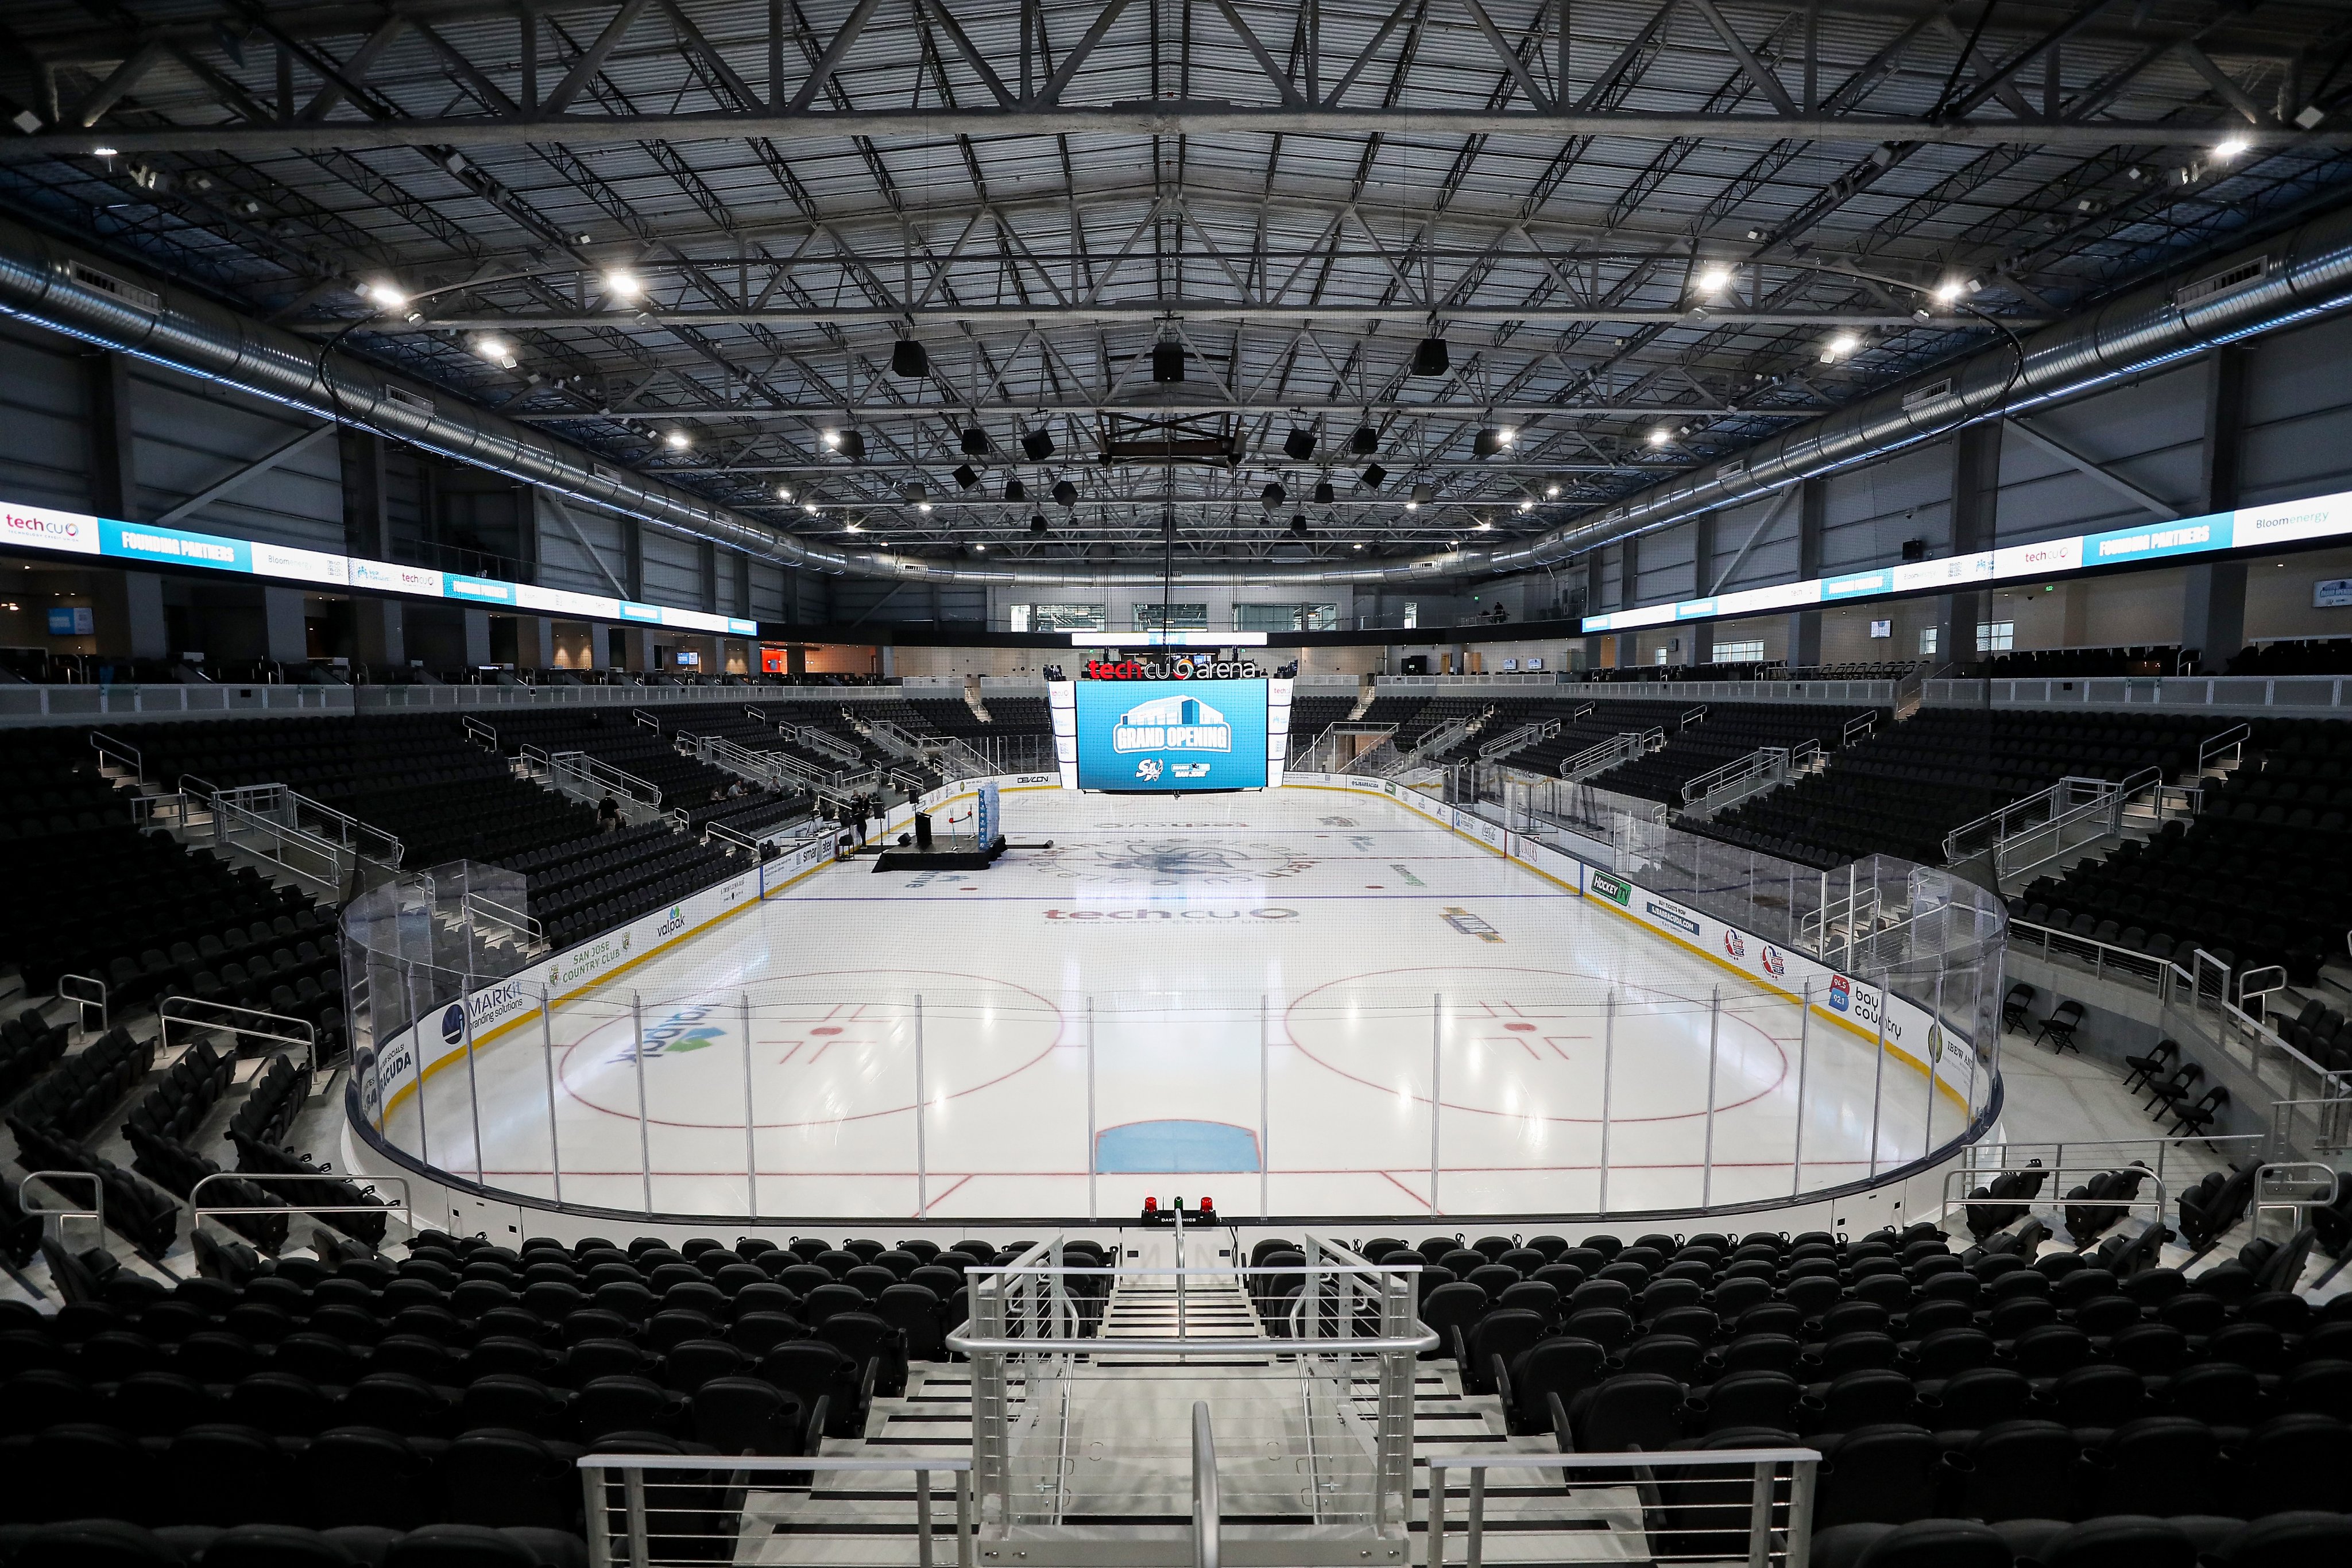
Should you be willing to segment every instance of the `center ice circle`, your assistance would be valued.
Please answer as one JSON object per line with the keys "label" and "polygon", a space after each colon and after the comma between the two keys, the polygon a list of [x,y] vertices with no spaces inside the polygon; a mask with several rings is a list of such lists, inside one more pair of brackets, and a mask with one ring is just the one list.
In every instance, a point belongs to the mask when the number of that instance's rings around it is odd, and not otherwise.
{"label": "center ice circle", "polygon": [[[877,968],[820,970],[769,977],[748,990],[753,1124],[769,1129],[828,1125],[909,1113],[915,1103],[916,1040],[922,1038],[926,1103],[934,1106],[1002,1085],[1041,1062],[1062,1039],[1065,1018],[1056,1003],[1026,987],[983,976],[929,970]],[[734,992],[643,1004],[637,1046],[631,1046],[635,1019],[624,1008],[584,1032],[561,1054],[563,1090],[583,1105],[634,1122],[642,1076],[647,1122],[670,1127],[740,1129],[744,1124],[744,1009]]]}
{"label": "center ice circle", "polygon": [[[1605,1036],[1611,1029],[1608,978],[1589,974],[1517,967],[1446,966],[1371,971],[1330,981],[1302,993],[1285,1012],[1289,1040],[1307,1060],[1340,1079],[1427,1103],[1433,1009],[1442,1009],[1443,1066],[1441,1098],[1446,1111],[1507,1118],[1513,1122],[1598,1123],[1601,1120]],[[1790,1057],[1749,998],[1729,998],[1712,1020],[1708,998],[1620,982],[1608,1088],[1611,1121],[1629,1123],[1703,1119],[1707,1113],[1711,1020],[1714,1029],[1714,1104],[1722,1113],[1771,1096],[1789,1075]]]}

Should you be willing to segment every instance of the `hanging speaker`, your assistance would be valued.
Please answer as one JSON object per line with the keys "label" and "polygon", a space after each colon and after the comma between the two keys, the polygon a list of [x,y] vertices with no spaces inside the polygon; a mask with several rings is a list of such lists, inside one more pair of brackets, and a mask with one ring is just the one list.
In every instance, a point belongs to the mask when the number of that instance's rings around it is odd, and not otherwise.
{"label": "hanging speaker", "polygon": [[1419,377],[1443,377],[1450,371],[1450,361],[1446,340],[1440,337],[1431,336],[1423,340],[1416,346],[1411,364],[1411,374]]}
{"label": "hanging speaker", "polygon": [[1184,381],[1184,350],[1181,342],[1163,340],[1155,344],[1151,351],[1151,380],[1160,383],[1179,383]]}
{"label": "hanging speaker", "polygon": [[963,429],[961,434],[961,451],[968,456],[986,457],[991,455],[992,448],[989,437],[983,429],[976,427]]}
{"label": "hanging speaker", "polygon": [[1367,489],[1378,489],[1388,476],[1388,471],[1379,464],[1374,463],[1367,465],[1360,474],[1360,482]]}
{"label": "hanging speaker", "polygon": [[902,339],[894,343],[891,357],[891,371],[894,375],[903,378],[920,378],[928,375],[929,369],[927,351],[919,342],[911,339]]}
{"label": "hanging speaker", "polygon": [[1285,439],[1284,447],[1286,454],[1295,461],[1306,462],[1313,456],[1317,440],[1310,430],[1293,428]]}
{"label": "hanging speaker", "polygon": [[866,453],[866,444],[861,433],[853,430],[842,432],[837,448],[847,460],[854,462],[864,462]]}
{"label": "hanging speaker", "polygon": [[1042,429],[1024,432],[1020,439],[1021,448],[1029,461],[1041,462],[1051,456],[1055,449],[1055,444],[1049,433]]}
{"label": "hanging speaker", "polygon": [[1017,476],[1008,480],[1004,487],[1003,498],[1006,501],[1015,503],[1026,501],[1025,486]]}
{"label": "hanging speaker", "polygon": [[969,464],[960,465],[952,471],[952,476],[960,489],[969,490],[977,486],[980,482],[979,476]]}
{"label": "hanging speaker", "polygon": [[1314,487],[1312,497],[1317,505],[1332,505],[1335,499],[1334,486],[1328,478],[1318,482]]}
{"label": "hanging speaker", "polygon": [[1349,448],[1351,455],[1361,456],[1370,456],[1376,453],[1378,443],[1378,431],[1369,423],[1358,428],[1350,436]]}
{"label": "hanging speaker", "polygon": [[1065,478],[1055,482],[1051,492],[1054,500],[1066,508],[1074,507],[1077,495],[1077,489],[1072,482]]}

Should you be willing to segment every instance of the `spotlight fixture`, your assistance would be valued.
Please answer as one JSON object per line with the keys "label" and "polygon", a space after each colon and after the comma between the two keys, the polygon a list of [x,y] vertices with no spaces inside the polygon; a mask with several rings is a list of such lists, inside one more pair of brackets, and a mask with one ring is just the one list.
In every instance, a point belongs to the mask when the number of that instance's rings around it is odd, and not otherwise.
{"label": "spotlight fixture", "polygon": [[1334,486],[1329,479],[1326,478],[1318,482],[1312,493],[1312,499],[1316,504],[1327,506],[1334,503],[1335,497]]}
{"label": "spotlight fixture", "polygon": [[1155,343],[1150,353],[1150,372],[1152,381],[1157,383],[1181,383],[1184,379],[1184,348],[1180,341],[1164,340]]}
{"label": "spotlight fixture", "polygon": [[1360,483],[1364,488],[1377,490],[1388,476],[1388,471],[1381,465],[1374,463],[1367,465],[1360,474]]}
{"label": "spotlight fixture", "polygon": [[1822,362],[1831,363],[1842,358],[1849,357],[1860,348],[1860,339],[1854,334],[1848,332],[1839,334],[1828,340],[1821,355]]}
{"label": "spotlight fixture", "polygon": [[985,542],[977,541],[972,544],[971,548],[974,552],[984,554],[988,548]]}
{"label": "spotlight fixture", "polygon": [[1352,455],[1370,456],[1376,453],[1378,443],[1378,432],[1371,424],[1365,424],[1358,428],[1351,436],[1349,442],[1349,450]]}
{"label": "spotlight fixture", "polygon": [[1054,501],[1066,508],[1074,507],[1077,497],[1077,487],[1067,478],[1055,481],[1051,492]]}
{"label": "spotlight fixture", "polygon": [[979,474],[968,464],[960,465],[953,470],[951,475],[960,489],[970,490],[977,486],[980,482]]}
{"label": "spotlight fixture", "polygon": [[1561,494],[1561,487],[1557,482],[1548,486],[1545,492],[1545,497],[1549,499],[1556,498]]}
{"label": "spotlight fixture", "polygon": [[1474,453],[1480,458],[1492,457],[1510,446],[1515,440],[1516,431],[1507,427],[1488,427],[1478,430],[1474,437]]}
{"label": "spotlight fixture", "polygon": [[1446,376],[1450,369],[1450,360],[1446,340],[1433,335],[1421,340],[1415,348],[1411,362],[1410,374],[1418,377],[1431,378]]}
{"label": "spotlight fixture", "polygon": [[673,451],[683,451],[688,449],[691,444],[690,438],[684,430],[672,429],[665,435],[665,444]]}
{"label": "spotlight fixture", "polygon": [[984,429],[975,426],[964,429],[961,434],[960,444],[961,452],[967,456],[986,457],[992,455],[992,445]]}
{"label": "spotlight fixture", "polygon": [[1648,436],[1648,444],[1654,447],[1664,447],[1672,438],[1671,432],[1662,427],[1652,429]]}
{"label": "spotlight fixture", "polygon": [[1475,530],[1480,531],[1486,531],[1491,529],[1492,524],[1490,520],[1481,519],[1475,525]]}
{"label": "spotlight fixture", "polygon": [[1966,285],[1959,279],[1948,279],[1937,286],[1933,292],[1935,299],[1948,306],[1958,301],[1966,290]]}
{"label": "spotlight fixture", "polygon": [[1044,536],[1049,531],[1047,522],[1044,515],[1032,515],[1028,523],[1028,532],[1033,536]]}
{"label": "spotlight fixture", "polygon": [[1009,478],[1003,489],[1003,499],[1013,503],[1024,502],[1027,498],[1025,487],[1022,480],[1017,477]]}
{"label": "spotlight fixture", "polygon": [[1711,295],[1721,291],[1731,283],[1733,275],[1728,267],[1719,265],[1706,267],[1697,274],[1695,282],[1698,292]]}
{"label": "spotlight fixture", "polygon": [[479,357],[504,369],[513,369],[517,362],[513,348],[503,340],[493,335],[485,334],[473,340],[472,349]]}
{"label": "spotlight fixture", "polygon": [[90,150],[92,155],[103,158],[112,158],[119,155],[119,150],[110,145],[97,145]]}
{"label": "spotlight fixture", "polygon": [[1275,512],[1287,497],[1285,487],[1278,482],[1270,481],[1261,489],[1260,499],[1262,507],[1269,513]]}
{"label": "spotlight fixture", "polygon": [[1532,498],[1523,498],[1518,504],[1517,510],[1523,514],[1533,510],[1536,504]]}
{"label": "spotlight fixture", "polygon": [[1051,456],[1055,449],[1050,432],[1041,429],[1024,432],[1020,438],[1021,448],[1025,457],[1031,462],[1043,462]]}
{"label": "spotlight fixture", "polygon": [[826,429],[821,433],[821,444],[828,449],[836,449],[841,445],[842,433],[833,429]]}
{"label": "spotlight fixture", "polygon": [[643,282],[632,272],[624,268],[617,268],[604,273],[603,281],[606,291],[616,299],[633,300],[640,297],[644,290]]}
{"label": "spotlight fixture", "polygon": [[894,343],[890,362],[891,374],[904,379],[919,379],[928,375],[929,368],[927,351],[919,342],[910,338],[898,340]]}
{"label": "spotlight fixture", "polygon": [[389,281],[376,280],[366,284],[361,291],[364,297],[387,312],[400,309],[407,304],[408,298],[405,293]]}
{"label": "spotlight fixture", "polygon": [[1362,550],[1365,547],[1364,543],[1360,541],[1357,541],[1351,545],[1351,549],[1355,550]]}
{"label": "spotlight fixture", "polygon": [[788,486],[780,485],[777,488],[777,497],[780,500],[790,501],[793,497],[793,492]]}
{"label": "spotlight fixture", "polygon": [[1434,499],[1433,485],[1428,482],[1421,482],[1413,486],[1407,509],[1413,509],[1423,505],[1433,504]]}
{"label": "spotlight fixture", "polygon": [[810,515],[815,515],[819,513],[820,507],[818,501],[812,499],[803,503],[803,508],[804,512]]}
{"label": "spotlight fixture", "polygon": [[2217,160],[2226,162],[2236,159],[2251,150],[2252,143],[2243,137],[2231,136],[2222,141],[2212,149],[2212,156]]}
{"label": "spotlight fixture", "polygon": [[1286,434],[1284,444],[1284,452],[1295,461],[1305,462],[1312,458],[1316,444],[1315,435],[1310,430],[1295,428]]}

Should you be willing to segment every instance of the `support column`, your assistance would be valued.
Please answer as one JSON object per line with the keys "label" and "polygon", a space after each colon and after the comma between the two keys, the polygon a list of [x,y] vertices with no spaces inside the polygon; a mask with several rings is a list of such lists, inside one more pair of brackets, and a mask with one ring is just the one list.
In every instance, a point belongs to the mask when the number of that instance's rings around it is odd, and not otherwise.
{"label": "support column", "polygon": [[[1604,551],[1595,549],[1586,555],[1584,562],[1585,582],[1584,612],[1588,616],[1603,613],[1604,575]],[[1586,667],[1596,668],[1601,664],[1601,635],[1593,634],[1585,636],[1583,643]]]}
{"label": "support column", "polygon": [[624,582],[628,599],[641,602],[644,599],[644,559],[642,525],[633,518],[622,517],[620,521],[625,559]]}
{"label": "support column", "polygon": [[[1707,597],[1713,585],[1717,513],[1709,511],[1693,520],[1694,585],[1692,598]],[[1682,632],[1685,649],[1684,663],[1694,665],[1711,662],[1715,625],[1712,619],[1686,623]]]}
{"label": "support column", "polygon": [[[1810,580],[1822,576],[1822,543],[1826,509],[1826,480],[1816,477],[1801,481],[1796,504],[1798,511],[1799,580]],[[1794,611],[1789,615],[1786,633],[1787,663],[1792,667],[1815,666],[1821,663],[1822,613],[1819,609]]]}
{"label": "support column", "polygon": [[380,560],[390,559],[391,547],[387,504],[388,492],[387,444],[373,432],[346,430],[340,438],[344,498],[344,529],[347,552],[361,558]]}
{"label": "support column", "polygon": [[100,351],[85,357],[89,413],[90,509],[95,515],[131,521],[137,503],[131,397],[128,359],[118,352]]}
{"label": "support column", "polygon": [[265,587],[263,591],[268,658],[282,664],[307,664],[310,657],[304,615],[304,593],[297,589]]}
{"label": "support column", "polygon": [[[2239,345],[2218,349],[2207,361],[2206,412],[2201,469],[2201,510],[2206,513],[2227,512],[2239,506],[2249,350]],[[2242,559],[2193,564],[2185,570],[2180,645],[2198,651],[2202,670],[2218,674],[2243,645],[2247,565]]]}
{"label": "support column", "polygon": [[715,542],[704,539],[697,545],[698,582],[700,600],[699,608],[707,613],[719,613],[718,550]]}
{"label": "support column", "polygon": [[648,630],[635,625],[619,628],[625,649],[624,661],[621,667],[632,672],[644,673],[652,671],[652,636]]}
{"label": "support column", "polygon": [[477,668],[492,663],[489,612],[485,610],[467,608],[461,610],[464,632],[466,665],[469,668]]}
{"label": "support column", "polygon": [[554,667],[556,648],[554,622],[546,618],[536,616],[520,616],[515,618],[517,632],[517,663],[520,667],[542,670]]}
{"label": "support column", "polygon": [[[1963,428],[1954,440],[1950,496],[1951,557],[1958,559],[1991,548],[1998,493],[2002,421],[1988,421]],[[1936,658],[1944,663],[1977,661],[1977,627],[1985,620],[1986,594],[1981,589],[1940,596],[1937,601],[1938,650]]]}
{"label": "support column", "polygon": [[373,669],[390,670],[405,667],[408,656],[405,650],[404,606],[397,601],[357,597],[353,601],[356,625],[356,646],[359,662]]}
{"label": "support column", "polygon": [[180,651],[169,649],[161,576],[149,572],[100,570],[92,573],[95,631],[98,652],[102,655],[137,659],[164,660]]}

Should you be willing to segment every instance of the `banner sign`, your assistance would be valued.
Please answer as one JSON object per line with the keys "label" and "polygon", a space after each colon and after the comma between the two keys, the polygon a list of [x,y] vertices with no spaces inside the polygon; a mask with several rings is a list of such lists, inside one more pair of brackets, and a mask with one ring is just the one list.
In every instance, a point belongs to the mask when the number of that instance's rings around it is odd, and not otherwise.
{"label": "banner sign", "polygon": [[0,502],[0,546],[114,559],[128,563],[167,564],[250,576],[562,615],[729,635],[757,636],[757,621],[505,581],[173,528],[121,521],[66,511]]}
{"label": "banner sign", "polygon": [[1992,551],[1788,583],[1589,616],[1580,622],[1582,632],[1623,631],[1693,619],[1714,619],[1931,591],[1948,591],[2021,579],[2047,579],[2105,566],[2149,561],[2352,536],[2352,491],[2006,548]]}

